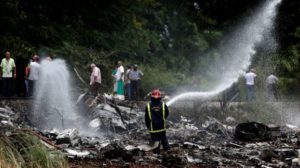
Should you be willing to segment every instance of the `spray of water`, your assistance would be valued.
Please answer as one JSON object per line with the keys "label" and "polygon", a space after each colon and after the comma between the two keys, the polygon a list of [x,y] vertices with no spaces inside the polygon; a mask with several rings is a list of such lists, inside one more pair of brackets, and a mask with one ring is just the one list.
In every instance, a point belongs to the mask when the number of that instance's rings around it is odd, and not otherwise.
{"label": "spray of water", "polygon": [[[264,36],[270,36],[270,30],[272,30],[273,24],[274,19],[276,15],[276,7],[282,0],[269,0],[262,5],[262,8],[259,8],[255,15],[248,19],[246,23],[234,32],[228,39],[227,43],[220,48],[220,50],[224,57],[224,60],[216,65],[217,72],[216,77],[218,79],[215,85],[211,91],[201,92],[190,92],[181,94],[173,98],[166,104],[171,105],[177,101],[182,99],[199,98],[208,98],[214,96],[223,91],[227,89],[238,80],[239,77],[244,74],[247,69],[251,63],[251,58],[255,53],[255,45],[263,40]],[[272,44],[275,46],[277,44]]]}
{"label": "spray of water", "polygon": [[34,106],[34,114],[36,125],[42,128],[55,128],[62,129],[70,127],[75,125],[77,123],[73,123],[77,117],[72,101],[73,97],[71,91],[70,75],[64,60],[57,59],[52,61],[45,60],[41,62],[40,71],[40,77],[39,82],[36,88]]}

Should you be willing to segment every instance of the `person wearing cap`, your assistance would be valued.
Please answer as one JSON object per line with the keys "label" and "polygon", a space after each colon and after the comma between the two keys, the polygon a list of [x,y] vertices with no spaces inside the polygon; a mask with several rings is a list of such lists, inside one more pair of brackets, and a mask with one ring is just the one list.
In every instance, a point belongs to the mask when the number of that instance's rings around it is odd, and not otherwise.
{"label": "person wearing cap", "polygon": [[257,75],[254,73],[256,72],[255,69],[251,69],[248,73],[247,72],[245,76],[247,91],[247,100],[250,101],[254,100],[255,98],[255,79]]}
{"label": "person wearing cap", "polygon": [[99,92],[101,84],[101,72],[99,68],[93,63],[92,63],[90,67],[91,67],[92,71],[90,78],[90,83],[91,91],[93,95],[97,96],[97,95]]}
{"label": "person wearing cap", "polygon": [[39,58],[37,55],[33,55],[32,60],[32,61],[29,66],[28,69],[28,78],[29,82],[28,80],[29,87],[28,92],[28,96],[33,96],[34,90],[36,83],[39,79],[39,73],[40,69]]}
{"label": "person wearing cap", "polygon": [[140,95],[140,85],[141,77],[144,75],[142,71],[138,69],[138,68],[137,64],[135,64],[132,71],[130,71],[129,76],[129,78],[131,82],[131,87],[132,97],[136,98],[134,99],[137,100],[138,100]]}
{"label": "person wearing cap", "polygon": [[[161,100],[161,95],[160,91],[158,89],[151,91],[151,102],[147,104],[146,108],[145,109],[145,123],[147,127],[151,137],[151,143],[160,142],[162,145],[165,151],[168,151],[170,148],[166,135],[166,128],[167,130],[166,123],[167,125],[166,120],[169,114],[168,106],[163,102]],[[158,153],[160,152],[159,147],[160,149],[160,144],[154,151],[154,153]]]}
{"label": "person wearing cap", "polygon": [[11,58],[11,54],[10,51],[6,51],[5,54],[5,58],[2,59],[0,67],[1,67],[0,70],[1,70],[0,75],[1,75],[0,78],[2,78],[2,93],[4,97],[10,97],[12,96],[13,88],[13,79],[17,78],[16,77],[16,67],[15,62],[13,58]]}

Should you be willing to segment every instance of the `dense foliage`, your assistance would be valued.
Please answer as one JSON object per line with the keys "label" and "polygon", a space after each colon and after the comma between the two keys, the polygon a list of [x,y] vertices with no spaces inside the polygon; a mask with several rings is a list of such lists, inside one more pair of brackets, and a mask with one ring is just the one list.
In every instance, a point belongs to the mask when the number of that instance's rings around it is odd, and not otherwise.
{"label": "dense foliage", "polygon": [[[251,1],[229,0],[167,0],[163,1],[155,0],[120,0],[108,1],[88,0],[84,1],[62,0],[43,1],[35,0],[8,0],[0,2],[0,46],[2,50],[11,49],[15,58],[29,58],[32,52],[48,53],[67,59],[70,64],[81,72],[83,77],[88,81],[89,65],[92,61],[99,65],[103,73],[106,89],[110,89],[111,83],[110,75],[114,62],[119,59],[124,61],[125,65],[137,63],[146,74],[143,81],[144,92],[154,87],[162,87],[187,86],[200,82],[204,88],[210,84],[208,69],[211,63],[219,59],[220,55],[214,48],[221,43],[225,35],[245,17],[251,15],[254,10],[262,1],[256,0]],[[281,88],[287,93],[296,91],[289,89],[300,81],[300,48],[299,41],[300,37],[299,12],[300,2],[283,0],[280,6],[275,29],[280,48],[276,55],[263,52],[259,53],[254,64],[258,69],[263,70],[265,60],[260,58],[267,58],[271,63],[270,69],[274,69],[281,78]]]}

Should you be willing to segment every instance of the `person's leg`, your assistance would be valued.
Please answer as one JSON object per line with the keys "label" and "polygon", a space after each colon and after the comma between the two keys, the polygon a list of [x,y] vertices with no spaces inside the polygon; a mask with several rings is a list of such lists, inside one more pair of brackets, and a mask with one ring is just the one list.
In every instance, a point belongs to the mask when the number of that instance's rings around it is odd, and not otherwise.
{"label": "person's leg", "polygon": [[254,100],[255,99],[254,94],[254,85],[247,85],[247,100],[250,101]]}
{"label": "person's leg", "polygon": [[5,97],[7,97],[8,90],[7,89],[7,78],[2,78],[2,95]]}
{"label": "person's leg", "polygon": [[128,83],[127,86],[127,91],[128,99],[130,100],[132,95],[131,94],[131,83]]}
{"label": "person's leg", "polygon": [[138,81],[134,81],[134,88],[135,96],[135,100],[138,100],[138,90],[137,89],[138,85]]}
{"label": "person's leg", "polygon": [[95,91],[96,95],[100,94],[101,92],[100,93],[101,85],[101,84],[97,82],[95,84]]}
{"label": "person's leg", "polygon": [[136,86],[137,100],[141,99],[140,98],[140,80],[137,80]]}
{"label": "person's leg", "polygon": [[25,92],[26,92],[25,96],[28,97],[29,95],[29,83],[27,79],[24,81],[25,85]]}
{"label": "person's leg", "polygon": [[27,95],[32,96],[33,94],[33,81],[31,80],[29,80],[29,94]]}
{"label": "person's leg", "polygon": [[36,91],[37,81],[35,80],[33,82],[32,93],[33,97],[36,93],[35,94]]}
{"label": "person's leg", "polygon": [[11,97],[13,94],[13,78],[8,78],[7,86],[8,88],[8,95],[7,93],[8,97]]}
{"label": "person's leg", "polygon": [[90,87],[90,92],[92,96],[93,96],[97,95],[95,93],[95,84],[92,84]]}
{"label": "person's leg", "polygon": [[136,99],[136,88],[135,90],[136,85],[136,81],[131,81],[131,86],[132,98],[135,99]]}
{"label": "person's leg", "polygon": [[277,89],[276,84],[274,84],[272,85],[273,89],[274,100],[277,101],[278,99],[278,93]]}
{"label": "person's leg", "polygon": [[246,85],[247,92],[247,96],[246,97],[247,101],[250,101],[250,97],[251,93],[250,85]]}
{"label": "person's leg", "polygon": [[118,82],[114,81],[113,86],[113,96],[116,95],[117,91],[117,83]]}
{"label": "person's leg", "polygon": [[160,133],[160,137],[161,143],[165,151],[171,150],[170,149],[170,148],[167,137],[166,136],[166,132],[165,131]]}
{"label": "person's leg", "polygon": [[128,89],[128,84],[126,82],[124,86],[124,91],[125,99],[128,99],[128,92],[127,89],[128,91],[127,87]]}
{"label": "person's leg", "polygon": [[[161,142],[160,137],[158,133],[150,133],[151,139],[150,144],[153,145],[156,143],[154,142],[160,142],[160,140]],[[160,153],[160,144],[158,147],[153,150],[153,153],[158,154]]]}

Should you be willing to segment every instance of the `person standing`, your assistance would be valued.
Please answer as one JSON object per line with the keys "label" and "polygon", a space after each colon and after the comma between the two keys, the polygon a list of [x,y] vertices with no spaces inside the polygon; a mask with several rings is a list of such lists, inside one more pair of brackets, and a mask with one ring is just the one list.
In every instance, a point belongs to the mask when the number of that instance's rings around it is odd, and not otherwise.
{"label": "person standing", "polygon": [[113,95],[114,97],[117,92],[117,78],[116,74],[117,74],[118,67],[119,66],[115,65],[113,70],[112,70],[113,84]]}
{"label": "person standing", "polygon": [[118,61],[117,63],[118,65],[117,74],[116,72],[117,85],[117,89],[116,98],[121,99],[119,100],[123,100],[125,99],[124,92],[124,68],[122,64],[122,61]]}
{"label": "person standing", "polygon": [[[166,120],[169,114],[168,106],[163,102],[161,100],[161,95],[160,91],[158,89],[151,91],[151,102],[147,104],[147,105],[145,109],[145,121],[146,127],[147,127],[151,137],[151,143],[160,142],[162,145],[165,151],[168,151],[170,148],[166,135],[166,129],[167,131],[166,123],[167,125]],[[158,148],[154,149],[154,153],[159,153],[160,151],[160,146],[159,144]]]}
{"label": "person standing", "polygon": [[28,98],[29,94],[29,80],[28,82],[29,73],[30,65],[32,61],[32,60],[31,58],[28,64],[25,68],[25,78],[24,76],[25,79],[24,84],[25,82],[26,95]]}
{"label": "person standing", "polygon": [[6,51],[5,54],[5,58],[3,58],[0,65],[1,73],[0,72],[2,79],[2,93],[4,97],[10,97],[12,96],[13,88],[13,79],[17,78],[16,77],[16,67],[15,62],[13,58],[11,58],[11,54],[10,51]]}
{"label": "person standing", "polygon": [[128,100],[132,99],[131,98],[132,93],[131,88],[131,81],[129,77],[131,70],[132,72],[132,67],[133,66],[129,65],[127,67],[125,78],[125,93],[126,91],[125,95],[126,95]]}
{"label": "person standing", "polygon": [[90,78],[90,83],[91,91],[93,95],[97,96],[100,91],[101,81],[101,72],[99,68],[93,63],[92,63],[90,67],[91,67],[92,71]]}
{"label": "person standing", "polygon": [[255,69],[251,69],[248,73],[246,73],[245,77],[246,81],[247,93],[247,100],[249,101],[253,101],[255,98],[255,79],[257,75],[255,73]]}
{"label": "person standing", "polygon": [[267,77],[266,81],[267,91],[267,100],[269,101],[276,100],[278,99],[277,86],[278,78],[272,73]]}
{"label": "person standing", "polygon": [[40,69],[39,58],[37,55],[34,55],[32,59],[32,62],[31,62],[28,70],[29,74],[28,78],[29,82],[29,92],[28,96],[33,96],[34,91],[36,84],[39,79],[39,73]]}
{"label": "person standing", "polygon": [[139,99],[140,93],[140,85],[141,77],[144,75],[142,71],[139,70],[137,64],[135,64],[132,71],[131,71],[129,75],[129,79],[131,80],[131,86],[132,96],[137,100]]}

